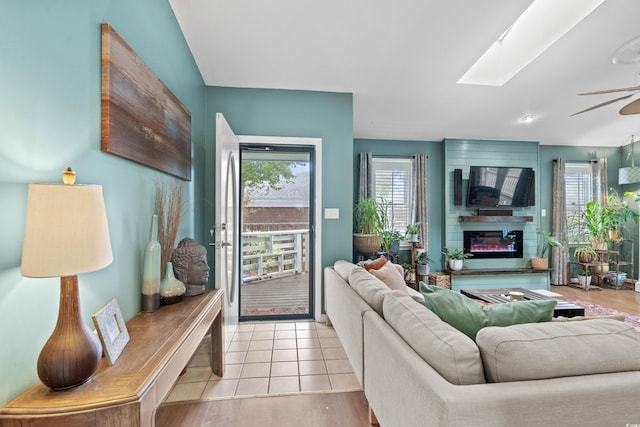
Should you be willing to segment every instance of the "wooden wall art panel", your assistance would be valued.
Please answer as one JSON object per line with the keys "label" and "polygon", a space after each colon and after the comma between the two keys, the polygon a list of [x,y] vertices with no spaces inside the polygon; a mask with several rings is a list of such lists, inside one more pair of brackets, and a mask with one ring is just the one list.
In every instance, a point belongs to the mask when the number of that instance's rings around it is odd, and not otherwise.
{"label": "wooden wall art panel", "polygon": [[109,24],[101,24],[102,43],[101,76],[102,81],[101,102],[102,111],[101,150],[156,169],[186,180],[191,180],[191,114],[153,72],[145,64]]}

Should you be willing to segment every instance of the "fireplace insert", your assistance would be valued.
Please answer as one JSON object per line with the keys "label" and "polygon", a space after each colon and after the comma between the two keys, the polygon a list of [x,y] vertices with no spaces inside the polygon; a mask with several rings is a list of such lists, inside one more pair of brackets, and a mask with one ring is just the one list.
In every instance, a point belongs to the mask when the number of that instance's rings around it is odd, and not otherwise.
{"label": "fireplace insert", "polygon": [[469,253],[474,255],[474,259],[493,258],[523,258],[523,230],[493,230],[491,231],[464,231],[464,252]]}

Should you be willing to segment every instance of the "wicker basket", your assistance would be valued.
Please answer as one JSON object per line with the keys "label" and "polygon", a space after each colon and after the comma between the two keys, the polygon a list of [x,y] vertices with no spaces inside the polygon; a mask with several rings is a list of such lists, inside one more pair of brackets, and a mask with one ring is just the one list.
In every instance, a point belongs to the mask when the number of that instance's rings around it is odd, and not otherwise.
{"label": "wicker basket", "polygon": [[450,277],[448,274],[440,272],[431,272],[428,277],[429,285],[435,286],[447,289],[451,289],[451,284]]}

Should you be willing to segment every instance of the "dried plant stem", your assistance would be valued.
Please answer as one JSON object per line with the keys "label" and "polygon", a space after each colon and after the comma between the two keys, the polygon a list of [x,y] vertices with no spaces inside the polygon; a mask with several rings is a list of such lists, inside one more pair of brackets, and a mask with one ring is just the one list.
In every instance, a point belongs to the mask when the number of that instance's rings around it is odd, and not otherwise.
{"label": "dried plant stem", "polygon": [[166,263],[170,261],[172,253],[174,249],[178,230],[181,222],[183,202],[183,189],[181,185],[177,184],[158,184],[156,188],[156,209],[158,217],[158,238],[161,248],[161,277],[165,276]]}

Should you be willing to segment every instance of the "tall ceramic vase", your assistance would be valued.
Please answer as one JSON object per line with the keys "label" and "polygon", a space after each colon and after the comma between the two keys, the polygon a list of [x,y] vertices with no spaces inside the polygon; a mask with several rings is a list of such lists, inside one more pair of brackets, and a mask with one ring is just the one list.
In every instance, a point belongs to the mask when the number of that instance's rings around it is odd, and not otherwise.
{"label": "tall ceramic vase", "polygon": [[172,262],[167,262],[166,267],[165,277],[162,279],[160,287],[161,305],[170,305],[182,301],[184,295],[186,291],[186,287],[183,282],[177,279],[174,274]]}
{"label": "tall ceramic vase", "polygon": [[158,231],[158,220],[157,215],[153,215],[152,222],[150,239],[145,248],[144,257],[142,285],[142,305],[141,310],[144,312],[153,312],[159,309],[160,305],[161,261],[161,246],[157,239]]}

